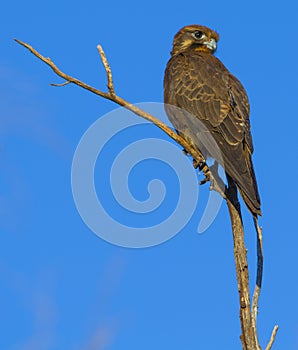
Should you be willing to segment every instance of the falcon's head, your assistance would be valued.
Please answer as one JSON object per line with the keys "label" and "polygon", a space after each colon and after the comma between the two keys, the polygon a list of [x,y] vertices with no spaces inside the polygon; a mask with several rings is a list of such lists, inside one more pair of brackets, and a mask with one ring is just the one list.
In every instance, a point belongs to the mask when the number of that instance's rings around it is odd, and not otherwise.
{"label": "falcon's head", "polygon": [[190,25],[184,27],[175,35],[171,55],[175,55],[184,51],[189,50],[195,50],[207,52],[214,53],[216,49],[217,43],[219,39],[219,34],[212,30],[207,27],[199,25]]}

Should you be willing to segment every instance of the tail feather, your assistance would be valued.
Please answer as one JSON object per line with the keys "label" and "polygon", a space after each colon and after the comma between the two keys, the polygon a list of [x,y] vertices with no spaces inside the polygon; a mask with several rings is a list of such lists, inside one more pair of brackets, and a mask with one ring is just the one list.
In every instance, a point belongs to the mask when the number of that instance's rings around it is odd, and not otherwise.
{"label": "tail feather", "polygon": [[246,166],[247,172],[241,176],[236,176],[234,180],[241,195],[244,201],[248,208],[252,213],[260,216],[262,215],[260,207],[261,207],[261,203],[255,173],[250,153],[246,155]]}

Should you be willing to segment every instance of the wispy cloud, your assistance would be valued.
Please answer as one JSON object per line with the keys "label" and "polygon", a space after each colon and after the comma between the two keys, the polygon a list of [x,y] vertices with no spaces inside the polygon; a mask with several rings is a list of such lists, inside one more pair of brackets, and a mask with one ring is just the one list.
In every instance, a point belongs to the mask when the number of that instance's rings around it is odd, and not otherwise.
{"label": "wispy cloud", "polygon": [[[14,332],[14,336],[10,350],[49,350],[60,346],[59,341],[60,337],[65,340],[65,336],[69,336],[70,344],[77,344],[76,349],[85,350],[110,350],[115,342],[119,337],[121,333],[129,324],[129,317],[123,314],[123,310],[114,311],[115,299],[119,298],[119,290],[127,261],[122,258],[115,258],[107,264],[105,270],[99,274],[98,287],[95,299],[84,304],[89,309],[86,319],[82,320],[87,327],[87,332],[81,329],[74,330],[70,332],[66,324],[64,329],[57,328],[60,320],[65,318],[63,306],[59,305],[57,299],[59,296],[59,284],[61,273],[55,270],[42,268],[36,277],[28,276],[0,263],[0,282],[10,289],[12,294],[10,301],[14,299],[13,293],[21,303],[22,308],[32,322],[29,326],[32,332],[22,339],[18,333],[17,326]],[[5,318],[5,313],[0,316]],[[65,331],[69,333],[60,334]]]}
{"label": "wispy cloud", "polygon": [[[32,145],[38,149],[45,149],[55,154],[57,158],[70,163],[72,158],[72,148],[67,139],[54,125],[51,121],[51,110],[50,103],[43,97],[36,84],[27,76],[23,72],[19,72],[8,65],[0,62],[0,217],[1,227],[7,229],[14,229],[19,228],[18,224],[22,222],[22,217],[26,204],[30,198],[30,185],[28,181],[24,176],[24,156],[31,160],[34,155],[25,154],[28,145],[29,152]],[[18,150],[18,146],[23,148]]]}
{"label": "wispy cloud", "polygon": [[[43,273],[34,284],[28,277],[23,274],[16,271],[3,264],[0,264],[0,277],[1,281],[6,287],[10,288],[12,293],[16,295],[17,299],[21,300],[22,304],[23,310],[28,310],[32,321],[32,334],[26,339],[20,340],[17,331],[18,328],[16,326],[14,337],[12,340],[11,350],[37,350],[50,349],[54,342],[56,333],[55,329],[57,318],[57,309],[54,297],[53,288],[55,284],[55,275],[43,270]],[[1,318],[6,316],[2,313]]]}

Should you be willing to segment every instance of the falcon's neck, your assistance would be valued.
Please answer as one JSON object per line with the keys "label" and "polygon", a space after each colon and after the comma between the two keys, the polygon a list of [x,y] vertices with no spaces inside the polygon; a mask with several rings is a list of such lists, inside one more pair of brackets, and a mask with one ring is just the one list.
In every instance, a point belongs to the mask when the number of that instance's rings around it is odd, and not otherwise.
{"label": "falcon's neck", "polygon": [[171,55],[174,56],[181,53],[192,52],[201,52],[208,53],[212,55],[213,55],[214,51],[210,50],[207,46],[202,44],[200,45],[196,44],[192,44],[192,45],[185,47],[175,47],[174,45],[172,52],[171,50]]}

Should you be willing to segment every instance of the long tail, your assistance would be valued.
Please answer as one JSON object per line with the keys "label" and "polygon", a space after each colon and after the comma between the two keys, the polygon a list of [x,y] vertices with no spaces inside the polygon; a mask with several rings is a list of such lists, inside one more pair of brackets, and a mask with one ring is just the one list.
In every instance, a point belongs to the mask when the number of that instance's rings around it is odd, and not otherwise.
{"label": "long tail", "polygon": [[260,207],[261,203],[259,194],[258,189],[257,182],[251,157],[249,153],[246,157],[247,168],[247,172],[237,181],[239,179],[234,179],[241,195],[245,203],[252,214],[261,216],[262,215]]}

